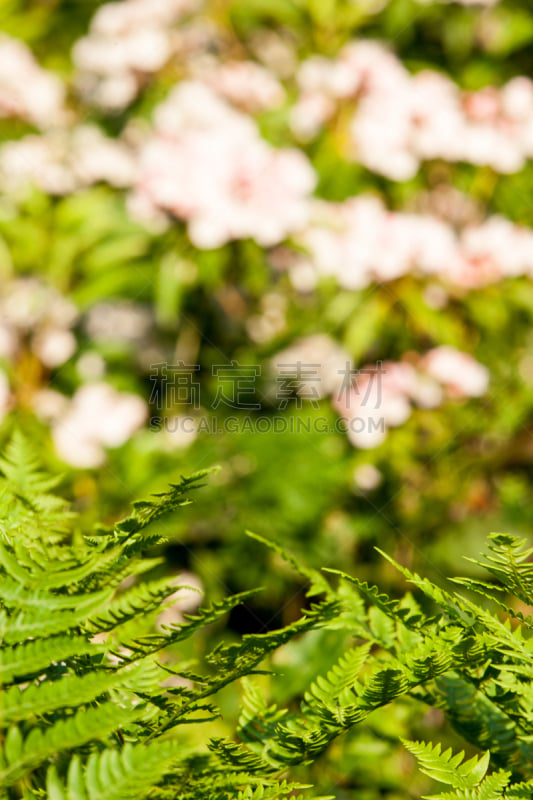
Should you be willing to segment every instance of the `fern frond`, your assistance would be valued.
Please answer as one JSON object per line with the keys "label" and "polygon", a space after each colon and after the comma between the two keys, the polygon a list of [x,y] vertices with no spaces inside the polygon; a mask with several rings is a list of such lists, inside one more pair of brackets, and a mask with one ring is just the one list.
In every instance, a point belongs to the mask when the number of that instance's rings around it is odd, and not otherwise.
{"label": "fern frond", "polygon": [[254,589],[234,595],[221,601],[215,602],[206,608],[201,608],[194,614],[188,614],[184,615],[185,622],[174,625],[163,625],[164,634],[154,634],[137,639],[125,641],[124,645],[135,654],[129,658],[125,658],[124,663],[135,660],[141,656],[157,653],[164,648],[167,648],[190,637],[198,630],[217,621],[238,605],[245,599],[257,593],[258,589]]}
{"label": "fern frond", "polygon": [[94,740],[104,740],[114,731],[142,717],[145,706],[137,706],[122,708],[111,702],[106,702],[96,707],[82,708],[73,715],[59,721],[48,727],[33,727],[28,736],[23,739],[19,728],[14,726],[8,730],[4,746],[3,765],[0,769],[0,785],[8,786],[12,785],[27,773],[50,757],[64,750],[71,750]]}
{"label": "fern frond", "polygon": [[528,605],[533,605],[533,547],[527,547],[525,540],[506,534],[492,533],[488,541],[488,552],[481,560],[469,559],[498,579],[508,593],[514,595]]}
{"label": "fern frond", "polygon": [[266,775],[270,772],[274,772],[276,768],[251,751],[244,745],[240,744],[220,738],[212,738],[208,745],[210,751],[216,755],[223,765],[229,765],[249,774],[258,773]]}
{"label": "fern frond", "polygon": [[0,685],[7,685],[15,679],[29,679],[40,674],[42,670],[55,663],[60,663],[72,657],[87,654],[91,651],[98,651],[85,637],[56,636],[44,639],[31,640],[11,647],[2,647],[0,651]]}
{"label": "fern frond", "polygon": [[355,700],[354,687],[361,669],[368,657],[370,649],[370,643],[346,651],[337,662],[325,676],[318,676],[304,696],[305,703],[312,709],[316,707],[317,703],[321,706],[339,706],[352,704]]}
{"label": "fern frond", "polygon": [[486,753],[481,757],[476,756],[464,762],[464,751],[454,755],[450,747],[443,752],[440,743],[435,744],[402,740],[406,748],[415,756],[421,770],[430,777],[440,782],[445,783],[457,789],[472,789],[482,780],[488,769],[490,758],[490,753]]}
{"label": "fern frond", "polygon": [[92,633],[108,631],[131,620],[139,618],[156,610],[161,610],[161,604],[168,597],[181,589],[190,588],[185,586],[176,586],[173,578],[148,582],[137,585],[115,598],[112,602],[103,605],[102,609],[97,615],[90,614],[83,625],[84,629]]}
{"label": "fern frond", "polygon": [[49,540],[55,540],[67,531],[75,517],[64,500],[49,493],[60,483],[61,477],[53,477],[41,470],[39,459],[33,447],[20,430],[15,430],[5,449],[4,456],[0,460],[0,491],[3,495],[2,503],[9,511],[5,521],[10,526],[15,527],[24,521],[33,523],[27,530],[28,535],[39,538],[46,530]]}
{"label": "fern frond", "polygon": [[93,598],[93,604],[71,611],[58,611],[54,614],[45,614],[42,610],[25,611],[9,616],[4,612],[0,612],[0,637],[8,644],[18,643],[30,639],[45,638],[49,636],[65,632],[82,627],[87,615],[105,605],[105,598],[99,593]]}
{"label": "fern frond", "polygon": [[180,483],[170,485],[170,491],[153,495],[154,499],[134,502],[132,514],[115,525],[115,533],[119,540],[127,539],[133,535],[139,533],[157,519],[191,502],[187,495],[190,490],[200,488],[206,484],[200,482],[215,470],[213,468],[199,471],[188,477],[181,477]]}
{"label": "fern frond", "polygon": [[490,775],[485,776],[480,783],[473,788],[466,789],[462,788],[455,791],[441,793],[427,797],[427,800],[505,800],[511,796],[506,791],[511,777],[510,773],[501,770]]}
{"label": "fern frond", "polygon": [[244,693],[241,710],[237,725],[237,734],[241,740],[249,743],[254,742],[260,742],[274,736],[278,723],[288,714],[287,709],[279,709],[276,704],[267,703],[263,694],[255,684],[249,678],[243,678]]}
{"label": "fern frond", "polygon": [[377,552],[396,568],[410,583],[414,585],[430,599],[434,601],[439,607],[443,611],[448,615],[451,620],[460,622],[464,625],[472,624],[474,620],[468,615],[468,609],[464,607],[460,598],[454,596],[450,593],[430,581],[430,580],[410,571],[409,569],[399,564],[393,558],[376,547]]}
{"label": "fern frond", "polygon": [[454,672],[437,677],[435,684],[438,692],[438,699],[441,707],[445,709],[457,730],[480,748],[489,750],[506,764],[515,750],[517,733],[515,723],[502,709],[469,681]]}
{"label": "fern frond", "polygon": [[109,671],[102,669],[82,675],[66,675],[59,680],[31,683],[24,687],[14,685],[4,691],[0,705],[0,725],[43,716],[59,709],[76,708],[102,698],[113,688],[131,686],[132,679],[138,677],[139,668],[134,675],[131,668]]}
{"label": "fern frond", "polygon": [[126,743],[121,750],[107,749],[100,753],[93,753],[85,766],[77,755],[72,758],[69,765],[66,781],[60,780],[55,765],[48,768],[46,783],[49,800],[144,800],[150,789],[154,788],[171,768],[173,764],[184,756],[184,749],[174,741],[156,741],[149,744],[134,745]]}
{"label": "fern frond", "polygon": [[310,597],[321,595],[332,596],[332,591],[330,585],[321,573],[317,570],[308,568],[301,564],[287,551],[275,542],[250,531],[245,531],[246,535],[267,547],[275,552],[309,583],[309,588],[306,594]]}
{"label": "fern frond", "polygon": [[367,708],[376,708],[384,705],[388,703],[393,699],[407,693],[410,687],[410,683],[407,675],[403,670],[399,669],[386,668],[376,672],[364,685],[361,694],[361,700]]}

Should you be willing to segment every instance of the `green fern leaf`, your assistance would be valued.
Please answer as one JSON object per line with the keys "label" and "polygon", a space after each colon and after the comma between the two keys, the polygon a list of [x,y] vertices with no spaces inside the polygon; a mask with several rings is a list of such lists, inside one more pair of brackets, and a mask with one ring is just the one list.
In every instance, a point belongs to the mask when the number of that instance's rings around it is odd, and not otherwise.
{"label": "green fern leaf", "polygon": [[443,752],[440,743],[436,744],[420,742],[411,742],[402,740],[407,749],[416,757],[422,772],[434,779],[458,789],[472,789],[484,778],[489,765],[490,753],[486,753],[480,758],[476,756],[464,762],[464,751],[453,756],[451,748]]}

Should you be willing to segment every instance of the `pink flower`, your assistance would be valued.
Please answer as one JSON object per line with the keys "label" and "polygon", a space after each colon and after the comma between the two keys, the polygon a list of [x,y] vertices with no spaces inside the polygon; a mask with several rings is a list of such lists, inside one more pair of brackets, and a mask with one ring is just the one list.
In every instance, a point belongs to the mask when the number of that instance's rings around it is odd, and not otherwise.
{"label": "pink flower", "polygon": [[30,135],[15,141],[8,141],[0,150],[0,182],[6,190],[16,193],[32,184],[53,195],[69,194],[79,188],[101,181],[120,187],[129,186],[134,182],[135,164],[133,155],[123,142],[106,137],[95,125],[81,125],[71,129],[59,129],[40,135]]}
{"label": "pink flower", "polygon": [[332,390],[332,405],[344,422],[347,437],[354,446],[361,449],[371,449],[379,446],[385,439],[390,428],[401,426],[411,417],[413,405],[427,409],[437,408],[442,402],[445,388],[449,396],[456,398],[477,397],[485,393],[488,386],[489,376],[488,370],[467,353],[463,353],[450,347],[442,346],[429,351],[425,356],[417,358],[414,365],[405,361],[368,365],[359,371],[346,369],[345,379]]}
{"label": "pink flower", "polygon": [[94,103],[104,108],[121,109],[133,100],[146,77],[162,68],[172,54],[173,48],[170,26],[195,6],[194,0],[123,0],[123,2],[113,2],[100,6],[92,19],[89,34],[76,42],[73,49],[73,59],[79,71],[77,82],[80,91]]}
{"label": "pink flower", "polygon": [[495,122],[500,112],[500,98],[498,90],[490,86],[476,92],[466,93],[463,97],[463,106],[467,116],[471,119],[482,122]]}
{"label": "pink flower", "polygon": [[507,277],[513,277],[524,274],[529,274],[533,260],[533,231],[516,225],[502,217],[494,216],[477,226],[472,226],[464,230],[460,239],[460,248],[457,259],[450,263],[448,277],[451,282],[466,288],[475,288],[489,284]]}
{"label": "pink flower", "polygon": [[278,107],[283,101],[286,93],[279,81],[264,67],[251,61],[232,61],[221,64],[217,64],[203,72],[199,73],[198,78],[202,79],[216,92],[233,104],[251,113]]}
{"label": "pink flower", "polygon": [[423,361],[423,366],[428,374],[446,387],[448,391],[452,396],[460,398],[469,397],[479,397],[486,392],[489,382],[489,371],[470,355],[448,346],[441,346],[428,352]]}
{"label": "pink flower", "polygon": [[328,97],[320,93],[304,93],[290,109],[290,116],[289,120],[291,129],[295,136],[302,141],[307,141],[315,137],[323,126],[335,112],[335,103]]}
{"label": "pink flower", "polygon": [[415,270],[427,274],[445,274],[451,262],[457,260],[458,246],[457,239],[451,227],[433,216],[387,212],[379,200],[369,194],[347,200],[342,204],[329,204],[317,201],[313,205],[312,223],[298,238],[302,245],[308,250],[311,262],[319,274],[336,276],[342,287],[353,289],[363,288],[373,281],[390,281]]}
{"label": "pink flower", "polygon": [[501,90],[490,86],[475,92],[463,92],[445,76],[427,69],[411,77],[396,57],[374,42],[349,44],[341,53],[338,62],[351,64],[359,78],[359,101],[350,126],[353,148],[351,155],[369,168],[394,180],[405,180],[415,176],[420,160],[438,158],[490,166],[501,173],[512,173],[521,169],[527,157],[533,155],[533,84],[526,78],[515,78]]}
{"label": "pink flower", "polygon": [[106,383],[87,384],[79,389],[73,397],[69,408],[54,424],[52,433],[55,446],[60,457],[71,466],[82,468],[92,468],[100,466],[105,460],[105,447],[117,447],[125,443],[136,430],[141,427],[146,418],[147,410],[144,401],[136,395],[118,392]]}
{"label": "pink flower", "polygon": [[533,82],[528,78],[521,75],[510,80],[501,90],[501,105],[504,115],[512,119],[519,121],[528,121],[533,115]]}
{"label": "pink flower", "polygon": [[267,247],[279,243],[294,231],[303,228],[308,219],[308,197],[314,186],[314,173],[306,158],[300,151],[287,149],[276,150],[261,139],[253,120],[231,108],[202,84],[185,82],[179,85],[155,113],[156,133],[141,150],[139,172],[135,196],[188,221],[190,238],[200,248],[217,247],[232,239],[253,238],[261,245]]}
{"label": "pink flower", "polygon": [[362,449],[370,449],[378,446],[385,440],[388,428],[402,425],[410,417],[412,408],[409,397],[416,380],[416,372],[410,364],[386,362],[381,366],[370,366],[363,368],[359,374],[355,373],[349,387],[345,383],[332,397],[333,406],[345,421],[347,435],[352,444]]}
{"label": "pink flower", "polygon": [[64,114],[63,104],[65,91],[62,83],[58,77],[42,69],[35,60],[32,54],[23,42],[5,35],[0,35],[0,117],[17,116],[43,128],[54,125],[62,121]]}

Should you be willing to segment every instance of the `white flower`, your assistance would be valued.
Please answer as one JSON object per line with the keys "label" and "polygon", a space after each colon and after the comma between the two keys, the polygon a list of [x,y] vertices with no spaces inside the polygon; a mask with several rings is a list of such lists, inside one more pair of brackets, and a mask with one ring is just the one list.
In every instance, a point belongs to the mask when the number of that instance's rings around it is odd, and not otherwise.
{"label": "white flower", "polygon": [[428,374],[446,387],[451,394],[456,397],[478,397],[484,394],[487,390],[489,382],[489,371],[470,355],[448,346],[441,346],[428,352],[423,361],[423,365]]}
{"label": "white flower", "polygon": [[157,435],[158,442],[157,443],[158,448],[166,452],[172,452],[176,450],[182,450],[190,447],[197,437],[198,434],[197,423],[192,417],[186,417],[174,416],[163,419],[163,429]]}
{"label": "white flower", "polygon": [[467,288],[475,288],[509,277],[533,274],[533,231],[495,215],[480,223],[468,225],[458,230],[448,222],[431,215],[387,211],[375,196],[362,195],[338,204],[314,201],[311,206],[310,225],[295,238],[307,250],[308,259],[294,258],[281,265],[291,273],[303,266],[305,282],[310,285],[308,271],[314,269],[317,276],[333,276],[346,289],[362,289],[376,281],[390,281],[410,273],[438,276],[449,284]]}
{"label": "white flower", "polygon": [[303,94],[294,105],[292,105],[290,111],[289,123],[292,131],[296,137],[303,141],[307,141],[316,136],[324,124],[333,114],[335,110],[335,103],[328,97],[319,93]]}
{"label": "white flower", "polygon": [[355,468],[353,475],[353,479],[356,487],[365,491],[370,491],[378,487],[381,483],[383,479],[383,474],[373,465],[368,463],[364,463]]}
{"label": "white flower", "polygon": [[148,338],[153,322],[152,315],[149,309],[138,303],[126,301],[107,301],[96,304],[89,310],[85,324],[89,336],[98,341],[107,341],[111,340],[137,343],[141,343]]}
{"label": "white flower", "polygon": [[147,415],[146,403],[137,395],[119,392],[106,383],[95,383],[83,386],[75,393],[68,410],[55,424],[52,431],[55,446],[61,458],[72,466],[84,468],[99,467],[105,460],[105,447],[118,447],[125,443],[135,431],[143,425]]}
{"label": "white flower", "polygon": [[429,215],[388,212],[376,197],[362,195],[348,200],[341,204],[313,203],[312,223],[297,239],[307,250],[311,261],[320,275],[335,275],[342,286],[349,289],[362,289],[373,281],[389,281],[416,270],[426,274],[446,274],[452,263],[458,261],[459,244],[451,226]]}
{"label": "white flower", "polygon": [[502,88],[501,95],[501,104],[504,114],[512,119],[519,121],[526,121],[530,119],[533,114],[533,82],[528,78],[523,76],[519,76],[512,79]]}
{"label": "white flower", "polygon": [[34,411],[39,418],[48,422],[54,422],[60,418],[67,411],[69,404],[69,399],[59,392],[48,388],[44,388],[35,393],[32,398],[32,406]]}
{"label": "white flower", "polygon": [[29,135],[19,140],[9,141],[0,148],[0,181],[5,192],[13,193],[32,185],[36,185],[44,191],[53,195],[64,195],[74,191],[76,187],[76,180],[72,171],[65,161],[66,151],[63,135],[49,137],[33,135]]}
{"label": "white flower", "polygon": [[0,38],[0,117],[18,116],[40,127],[49,127],[61,121],[64,115],[63,105],[65,90],[61,80],[56,76],[44,70],[38,65],[30,51],[23,42],[3,34]]}
{"label": "white flower", "polygon": [[203,80],[215,91],[232,103],[252,113],[277,107],[283,102],[286,93],[279,81],[264,67],[251,61],[231,61],[221,64],[215,64],[204,72],[200,72],[198,77]]}
{"label": "white flower", "polygon": [[10,406],[11,399],[11,395],[9,383],[8,379],[4,372],[0,370],[0,420],[4,418],[8,411]]}
{"label": "white flower", "polygon": [[84,125],[74,129],[72,140],[72,159],[74,171],[82,185],[90,185],[104,180],[113,186],[122,187],[130,186],[134,181],[136,167],[133,155],[122,141],[106,137],[96,126]]}
{"label": "white flower", "polygon": [[99,7],[91,23],[89,34],[76,42],[72,53],[73,59],[79,71],[77,82],[80,91],[92,101],[103,108],[121,110],[133,100],[146,76],[158,71],[169,60],[173,50],[170,26],[196,4],[190,0],[123,0],[123,2],[112,2]]}
{"label": "white flower", "polygon": [[356,92],[361,82],[361,76],[347,60],[332,61],[320,56],[315,55],[303,62],[298,71],[297,80],[300,87],[305,93],[321,93],[326,96],[337,98],[348,97]]}
{"label": "white flower", "polygon": [[271,361],[271,370],[279,376],[285,374],[288,367],[296,369],[300,363],[302,377],[299,383],[298,391],[302,397],[311,398],[321,398],[331,394],[341,387],[347,371],[349,372],[351,361],[349,354],[330,337],[324,334],[317,334],[296,340],[293,344],[278,353]]}
{"label": "white flower", "polygon": [[350,385],[345,384],[332,397],[333,406],[345,421],[348,438],[354,446],[363,449],[378,447],[385,439],[389,428],[399,426],[406,422],[412,411],[410,396],[417,381],[416,371],[412,366],[406,363],[385,362],[382,366],[366,367],[354,375]]}
{"label": "white flower", "polygon": [[0,357],[9,360],[15,357],[19,344],[19,337],[14,327],[6,322],[0,322]]}
{"label": "white flower", "polygon": [[43,330],[39,331],[33,340],[32,345],[32,349],[44,365],[50,368],[58,367],[69,359],[75,351],[76,347],[76,339],[71,331],[52,327],[45,327]]}
{"label": "white flower", "polygon": [[347,418],[347,438],[353,446],[359,449],[374,449],[380,446],[385,440],[387,436],[387,429],[381,416],[374,411],[360,417],[355,416]]}
{"label": "white flower", "polygon": [[[357,93],[358,101],[350,126],[352,142],[351,157],[374,171],[398,181],[408,180],[416,174],[421,160],[439,158],[485,165],[505,174],[519,171],[533,151],[533,83],[526,77],[515,78],[500,90],[490,86],[475,92],[463,92],[448,78],[434,71],[426,70],[411,76],[396,57],[379,44],[367,41],[351,43],[344,48],[334,63],[321,58],[305,61],[298,76],[302,91],[295,108],[299,112],[299,103],[312,109],[310,97],[319,109],[318,100],[340,100],[344,92],[334,88],[333,77],[338,69],[343,76],[345,66],[351,67],[352,92]],[[317,113],[308,128],[308,139],[328,119],[333,116],[334,110],[328,107],[320,119]],[[297,112],[296,123],[302,125]]]}
{"label": "white flower", "polygon": [[35,184],[48,194],[59,195],[69,194],[79,188],[103,181],[119,187],[132,185],[135,175],[135,163],[132,154],[123,142],[107,138],[96,126],[82,125],[71,130],[61,129],[41,135],[29,135],[17,141],[7,142],[0,150],[0,181],[8,191],[13,192]]}
{"label": "white flower", "polygon": [[29,331],[42,324],[50,324],[56,327],[65,328],[70,327],[75,321],[77,317],[77,310],[73,304],[54,289],[33,278],[23,278],[7,283],[0,298],[0,310],[3,320],[8,324],[21,331]]}
{"label": "white flower", "polygon": [[150,203],[188,221],[189,234],[194,244],[201,248],[219,247],[231,239],[253,238],[261,245],[267,247],[278,243],[294,231],[303,228],[308,218],[308,197],[314,187],[315,175],[305,156],[298,150],[276,150],[261,139],[253,121],[224,102],[207,87],[199,83],[185,82],[177,87],[155,113],[155,135],[141,148],[138,178],[132,208],[140,201],[145,213]]}
{"label": "white flower", "polygon": [[417,373],[415,381],[410,390],[410,396],[413,401],[419,408],[432,409],[439,407],[442,403],[443,399],[443,392],[442,388],[437,381],[428,376],[421,373]]}

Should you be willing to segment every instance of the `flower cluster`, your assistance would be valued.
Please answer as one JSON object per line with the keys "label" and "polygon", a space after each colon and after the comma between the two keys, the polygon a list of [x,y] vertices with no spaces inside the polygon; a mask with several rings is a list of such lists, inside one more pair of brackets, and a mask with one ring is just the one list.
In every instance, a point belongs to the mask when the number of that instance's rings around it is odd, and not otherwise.
{"label": "flower cluster", "polygon": [[411,416],[413,405],[425,409],[436,409],[447,399],[461,400],[485,395],[489,384],[489,371],[470,355],[449,346],[436,347],[423,355],[410,354],[408,359],[397,362],[387,361],[354,369],[349,353],[326,334],[318,334],[299,339],[272,359],[271,369],[275,374],[284,363],[301,366],[301,376],[297,382],[297,393],[301,398],[315,402],[321,398],[330,397],[333,407],[345,422],[347,436],[353,445],[361,449],[371,449],[379,446],[385,439],[389,429],[403,425]]}
{"label": "flower cluster", "polygon": [[412,412],[413,404],[421,408],[432,409],[438,407],[446,397],[457,399],[482,396],[486,392],[489,382],[489,371],[470,355],[448,346],[441,346],[430,351],[418,359],[416,365],[406,361],[396,362],[383,362],[376,371],[376,366],[356,370],[349,386],[343,386],[332,395],[333,406],[346,422],[347,437],[354,446],[361,449],[371,449],[379,446],[385,439],[389,429],[400,426],[408,420]]}
{"label": "flower cluster", "polygon": [[203,83],[185,81],[178,85],[156,110],[154,133],[140,150],[137,182],[131,204],[132,213],[150,218],[160,208],[188,221],[189,236],[194,244],[202,248],[217,247],[232,239],[252,237],[262,246],[276,245],[294,231],[303,228],[308,218],[308,199],[315,182],[314,173],[303,152],[293,149],[274,149],[261,138],[253,120],[230,106]]}
{"label": "flower cluster", "polygon": [[285,100],[285,91],[282,85],[268,69],[252,61],[231,61],[224,63],[220,63],[215,59],[211,59],[207,64],[202,63],[196,71],[195,78],[203,81],[216,93],[232,104],[251,114],[278,107]]}
{"label": "flower cluster", "polygon": [[63,106],[65,91],[64,83],[55,75],[42,69],[37,63],[29,49],[20,41],[3,34],[0,38],[0,117],[17,117],[41,128],[48,128],[61,122],[65,114]]}
{"label": "flower cluster", "polygon": [[[77,342],[73,328],[79,317],[77,308],[58,291],[33,278],[5,280],[0,299],[0,358],[5,369],[0,371],[0,418],[15,404],[33,408],[37,416],[51,425],[53,439],[58,455],[67,463],[75,467],[98,467],[105,461],[105,448],[121,446],[144,424],[147,414],[147,405],[139,396],[115,390],[112,386],[100,380],[84,383],[71,398],[48,386],[51,370],[57,370],[76,354]],[[106,366],[91,370],[88,354],[78,359],[78,371],[89,380],[100,377]],[[12,380],[7,376],[13,372]],[[46,381],[43,389],[43,377]]]}
{"label": "flower cluster", "polygon": [[83,96],[96,105],[109,110],[119,110],[124,108],[136,97],[146,78],[161,69],[174,51],[172,31],[169,27],[195,6],[191,0],[125,0],[105,4],[98,9],[93,17],[89,34],[78,41],[73,49],[73,60],[79,71],[78,86]]}
{"label": "flower cluster", "polygon": [[[72,356],[76,348],[76,340],[72,328],[78,316],[76,307],[58,292],[34,279],[5,280],[0,295],[0,387],[0,420],[16,404],[31,405],[33,390],[27,383],[38,381],[41,373],[61,366]],[[14,364],[22,364],[22,371],[16,373],[16,379],[12,382],[9,377]]]}
{"label": "flower cluster", "polygon": [[341,101],[353,103],[354,109],[349,128],[349,143],[346,154],[371,170],[397,181],[408,180],[415,175],[422,161],[439,158],[452,162],[463,161],[478,165],[486,165],[501,173],[512,173],[520,170],[533,154],[533,81],[521,76],[514,78],[501,88],[489,87],[473,92],[462,91],[444,74],[426,69],[412,76],[396,56],[379,42],[361,41],[348,44],[335,61],[313,56],[299,68],[298,79],[301,94],[291,113],[291,122],[294,133],[302,139],[312,138],[337,111]]}
{"label": "flower cluster", "polygon": [[[533,232],[496,215],[480,222],[471,222],[459,230],[447,221],[434,215],[388,211],[376,196],[362,195],[340,204],[329,204],[319,200],[314,203],[311,225],[298,238],[298,243],[306,249],[309,257],[307,262],[317,276],[334,276],[341,286],[348,289],[361,289],[375,282],[386,282],[413,272],[441,278],[445,283],[469,289],[480,287],[507,277],[533,276]],[[287,264],[295,273],[295,284],[306,261],[301,255]]]}
{"label": "flower cluster", "polygon": [[119,392],[107,383],[98,382],[81,386],[70,400],[60,395],[55,398],[57,402],[52,418],[52,437],[58,454],[66,463],[79,468],[93,468],[101,466],[105,460],[105,448],[114,448],[123,445],[145,422],[147,415],[147,406],[139,396],[131,393]]}
{"label": "flower cluster", "polygon": [[64,195],[103,180],[116,187],[130,186],[134,179],[136,165],[131,151],[122,140],[108,138],[95,125],[81,125],[70,129],[60,128],[38,135],[29,135],[19,140],[7,142],[0,150],[0,184],[5,191],[13,194],[23,191],[30,185],[52,195]]}
{"label": "flower cluster", "polygon": [[0,297],[0,357],[8,362],[17,360],[26,347],[38,359],[45,368],[52,369],[61,365],[72,356],[76,347],[76,339],[71,329],[76,321],[78,313],[74,305],[57,291],[32,278],[5,281]]}

